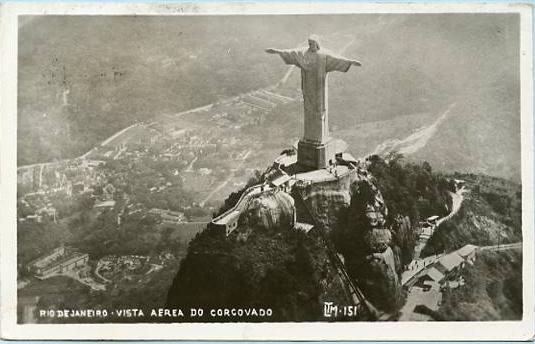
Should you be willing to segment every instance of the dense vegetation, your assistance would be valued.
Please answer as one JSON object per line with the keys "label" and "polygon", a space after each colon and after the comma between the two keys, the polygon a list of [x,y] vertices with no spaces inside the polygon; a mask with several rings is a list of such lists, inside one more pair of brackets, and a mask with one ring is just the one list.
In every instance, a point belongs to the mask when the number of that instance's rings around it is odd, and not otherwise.
{"label": "dense vegetation", "polygon": [[90,207],[76,212],[61,220],[56,224],[51,222],[19,224],[18,237],[19,246],[18,255],[18,266],[23,268],[29,261],[46,253],[61,244],[72,246],[83,252],[89,252],[91,260],[97,260],[106,255],[124,255],[135,254],[148,255],[168,250],[177,255],[183,254],[191,237],[203,228],[195,225],[182,224],[172,225],[159,224],[157,219],[153,216],[144,216],[137,214],[126,217],[120,225],[117,224],[117,211],[109,210],[101,212],[94,210]]}
{"label": "dense vegetation", "polygon": [[505,320],[522,320],[522,256],[520,251],[512,251],[496,252],[487,251],[479,254],[474,265],[466,267],[462,274],[466,284],[456,289],[445,291],[442,305],[435,316],[437,320],[456,321],[482,321]]}
{"label": "dense vegetation", "polygon": [[418,163],[406,162],[400,154],[392,153],[385,159],[375,155],[369,157],[370,165],[368,169],[375,178],[388,208],[387,224],[392,224],[398,215],[408,216],[414,225],[432,215],[442,216],[448,214],[448,206],[452,203],[447,191],[453,191],[448,181],[443,175],[433,172],[430,164],[426,162]]}
{"label": "dense vegetation", "polygon": [[[325,266],[319,263],[318,256],[327,261],[324,243],[315,239],[313,234],[305,235],[299,232],[291,232],[286,228],[276,228],[268,230],[252,230],[243,226],[238,230],[250,233],[246,241],[226,239],[214,230],[208,230],[197,236],[190,244],[187,257],[183,260],[168,298],[170,306],[231,307],[262,305],[274,308],[274,319],[313,320],[317,317],[320,292],[318,274],[325,277]],[[387,161],[377,156],[370,158],[370,172],[374,174],[377,185],[377,190],[369,181],[360,181],[352,186],[355,190],[348,208],[341,209],[337,216],[336,227],[330,232],[336,248],[344,257],[348,272],[357,280],[370,301],[381,310],[393,313],[402,306],[404,296],[399,283],[399,276],[403,266],[411,261],[416,239],[412,225],[422,218],[435,214],[444,215],[447,211],[449,184],[443,176],[433,173],[428,164],[415,164],[402,161],[401,156],[393,156]],[[373,204],[378,190],[382,193],[389,210],[385,229],[372,229],[366,214],[367,204]],[[377,246],[391,234],[392,238],[391,248],[385,254],[394,260],[394,267],[384,260],[369,260],[367,256],[377,251]],[[231,207],[243,193],[243,189],[229,196],[219,213]],[[263,178],[259,173],[247,183],[251,186]],[[326,193],[325,199],[334,202]]]}
{"label": "dense vegetation", "polygon": [[[191,242],[186,258],[181,262],[180,269],[168,294],[168,307],[188,308],[193,307],[209,309],[214,308],[240,308],[255,307],[272,308],[273,316],[267,319],[247,317],[246,321],[296,321],[319,320],[322,311],[319,299],[321,292],[320,279],[329,278],[329,265],[324,247],[312,237],[297,231],[291,231],[286,228],[273,228],[265,231],[253,231],[246,242],[225,239],[222,233],[214,230],[208,230],[201,233]],[[210,318],[206,313],[204,318],[188,320],[229,321],[237,321],[241,318]]]}
{"label": "dense vegetation", "polygon": [[385,160],[375,155],[368,158],[370,163],[369,170],[374,177],[381,192],[388,210],[387,221],[386,225],[392,229],[393,248],[399,257],[402,266],[407,265],[413,258],[413,252],[417,238],[414,230],[420,222],[433,215],[443,216],[447,214],[451,201],[447,191],[452,191],[452,187],[443,174],[433,172],[429,162],[415,163],[405,161],[402,155],[392,152]]}
{"label": "dense vegetation", "polygon": [[[42,223],[35,223],[27,222],[18,224],[17,233],[17,264],[19,268],[23,267],[32,260],[37,258],[62,244],[67,244],[77,240],[71,229],[71,224],[70,219],[60,219],[57,224],[50,221],[45,221]],[[61,197],[52,197],[51,200],[56,209],[58,218],[63,217],[68,217],[74,214],[88,213],[92,208],[95,201],[87,195],[79,195],[68,201]],[[33,214],[35,210],[21,202],[17,202],[17,207],[18,217]],[[18,272],[23,272],[26,270],[20,268]]]}
{"label": "dense vegetation", "polygon": [[[422,251],[423,256],[457,249],[467,244],[482,246],[489,246],[522,241],[521,214],[521,186],[509,181],[484,175],[464,174],[455,174],[455,178],[465,180],[469,191],[464,194],[464,199],[461,209],[453,218],[439,226]],[[478,254],[474,265],[468,265],[461,273],[466,284],[456,289],[444,290],[442,307],[432,315],[436,320],[463,321],[517,320],[522,318],[522,251],[508,250],[500,252],[483,251]]]}
{"label": "dense vegetation", "polygon": [[466,180],[469,192],[465,193],[463,204],[457,215],[437,228],[422,252],[424,256],[445,251],[448,252],[459,248],[467,244],[471,244],[483,246],[517,242],[522,241],[521,215],[522,207],[521,188],[518,184],[501,179],[482,175],[464,174],[456,174],[456,178]]}

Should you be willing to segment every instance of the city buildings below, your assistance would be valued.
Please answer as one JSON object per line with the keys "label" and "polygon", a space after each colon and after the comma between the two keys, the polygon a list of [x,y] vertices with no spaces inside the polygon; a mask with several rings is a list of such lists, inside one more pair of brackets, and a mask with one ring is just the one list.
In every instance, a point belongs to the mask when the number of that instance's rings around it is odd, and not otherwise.
{"label": "city buildings below", "polygon": [[446,285],[450,286],[450,282],[457,280],[460,276],[460,272],[466,264],[472,264],[475,260],[478,247],[474,245],[466,245],[457,250],[442,256],[433,263],[428,265],[413,281],[408,283],[410,289],[413,285],[418,286],[424,289],[424,291],[434,288],[437,290]]}
{"label": "city buildings below", "polygon": [[156,215],[160,217],[163,223],[181,223],[186,222],[186,218],[184,214],[184,213],[176,211],[167,210],[155,208],[149,210],[149,214]]}
{"label": "city buildings below", "polygon": [[40,223],[41,223],[43,219],[41,215],[35,214],[31,214],[33,215],[28,215],[24,218],[20,218],[19,221],[19,222]]}
{"label": "city buildings below", "polygon": [[105,165],[105,161],[101,160],[95,160],[81,159],[81,166],[85,168],[90,167],[96,167]]}
{"label": "city buildings below", "polygon": [[308,233],[314,226],[311,224],[306,223],[296,222],[294,226],[294,229],[301,231],[305,233]]}
{"label": "city buildings below", "polygon": [[115,205],[116,201],[112,200],[107,200],[103,201],[100,202],[96,203],[95,202],[94,208],[100,209],[113,208]]}
{"label": "city buildings below", "polygon": [[42,217],[52,221],[55,222],[56,222],[56,210],[54,207],[46,206],[36,211],[36,214],[42,216]]}
{"label": "city buildings below", "polygon": [[407,279],[406,283],[403,283],[408,292],[406,303],[400,312],[401,314],[399,320],[404,321],[411,321],[430,320],[429,311],[437,311],[441,305],[443,290],[457,288],[465,283],[462,273],[462,269],[468,264],[474,264],[479,247],[474,245],[468,244],[457,250],[444,255],[432,256],[424,258],[424,260],[430,258],[430,263],[423,262],[424,268]]}
{"label": "city buildings below", "polygon": [[28,264],[28,270],[34,273],[36,278],[43,279],[53,276],[76,270],[77,269],[86,266],[90,256],[86,253],[79,253],[63,246],[60,246],[49,253],[33,261]]}
{"label": "city buildings below", "polygon": [[108,183],[103,189],[103,198],[106,200],[112,200],[114,197],[116,190],[116,188],[110,183]]}

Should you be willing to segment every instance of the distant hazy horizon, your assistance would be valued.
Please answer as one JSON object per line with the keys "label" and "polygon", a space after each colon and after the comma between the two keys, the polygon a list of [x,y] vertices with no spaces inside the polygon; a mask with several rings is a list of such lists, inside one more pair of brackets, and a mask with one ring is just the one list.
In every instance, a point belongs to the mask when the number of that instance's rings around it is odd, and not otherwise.
{"label": "distant hazy horizon", "polygon": [[[314,32],[324,39],[326,48],[335,50],[346,41],[354,40],[344,55],[363,61],[363,66],[357,70],[330,76],[329,105],[334,136],[342,136],[357,155],[372,151],[378,145],[389,140],[403,140],[414,131],[431,125],[451,106],[451,111],[425,144],[410,154],[410,159],[429,160],[437,170],[474,172],[520,180],[520,123],[519,16],[515,14],[346,14],[342,15],[202,16],[21,16],[19,20],[18,165],[77,157],[119,130],[139,120],[153,120],[164,114],[172,114],[272,84],[281,78],[287,68],[278,60],[264,53],[266,47],[293,48]],[[297,89],[299,80],[295,77],[289,80]],[[380,128],[370,129],[374,123],[381,123]],[[410,118],[413,128],[406,127]]]}

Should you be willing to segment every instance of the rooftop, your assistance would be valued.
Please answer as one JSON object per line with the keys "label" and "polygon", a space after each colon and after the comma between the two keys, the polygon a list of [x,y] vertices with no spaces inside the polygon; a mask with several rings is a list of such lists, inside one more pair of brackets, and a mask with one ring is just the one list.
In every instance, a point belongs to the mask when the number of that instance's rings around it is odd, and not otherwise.
{"label": "rooftop", "polygon": [[52,252],[33,261],[28,264],[35,268],[44,269],[48,269],[70,260],[77,258],[81,258],[89,255],[86,253],[82,253],[74,251],[66,251],[62,254],[58,254],[56,257],[49,258],[56,253]]}
{"label": "rooftop", "polygon": [[272,184],[276,187],[277,187],[283,184],[289,180],[291,179],[291,177],[285,174],[281,176],[279,176],[271,181]]}
{"label": "rooftop", "polygon": [[67,253],[66,255],[62,256],[57,260],[52,261],[52,262],[43,268],[49,268],[55,266],[74,259],[80,259],[89,255],[87,253],[73,252],[71,253]]}
{"label": "rooftop", "polygon": [[464,246],[463,247],[456,251],[461,257],[465,257],[469,255],[475,251],[478,247],[478,246],[473,245],[469,244]]}
{"label": "rooftop", "polygon": [[113,200],[109,200],[105,201],[98,203],[94,205],[95,208],[106,207],[114,207],[115,205],[115,201]]}
{"label": "rooftop", "polygon": [[308,233],[314,226],[310,224],[304,223],[296,222],[294,227],[296,228],[294,229],[300,230],[306,233]]}
{"label": "rooftop", "polygon": [[444,277],[444,273],[443,275],[440,271],[433,267],[431,267],[426,273],[428,276],[432,278],[435,282],[440,282]]}
{"label": "rooftop", "polygon": [[448,271],[449,271],[460,265],[464,260],[463,259],[457,252],[453,252],[443,256],[440,260],[439,258],[439,263]]}

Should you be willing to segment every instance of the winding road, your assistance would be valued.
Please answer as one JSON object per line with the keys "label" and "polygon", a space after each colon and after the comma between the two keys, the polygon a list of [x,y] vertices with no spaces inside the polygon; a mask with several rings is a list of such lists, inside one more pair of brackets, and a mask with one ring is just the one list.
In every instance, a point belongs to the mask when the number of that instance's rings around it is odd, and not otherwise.
{"label": "winding road", "polygon": [[[428,240],[419,241],[415,249],[415,257],[408,266],[411,267],[417,266],[413,268],[403,271],[401,278],[402,285],[406,284],[420,272],[440,258],[440,256],[429,257],[420,258],[420,253]],[[463,187],[455,193],[449,191],[449,194],[452,200],[452,205],[451,210],[449,214],[437,220],[436,224],[434,228],[436,228],[445,221],[449,220],[460,210],[462,203],[464,199],[463,194],[468,191]]]}
{"label": "winding road", "polygon": [[515,242],[517,243],[502,244],[487,246],[480,247],[481,252],[482,251],[492,251],[496,252],[514,249],[522,249],[522,242]]}
{"label": "winding road", "polygon": [[464,199],[463,194],[468,190],[463,187],[459,189],[456,193],[450,192],[449,193],[450,196],[452,200],[452,208],[449,214],[444,217],[437,220],[436,227],[437,227],[442,223],[450,219],[460,210],[462,203]]}

